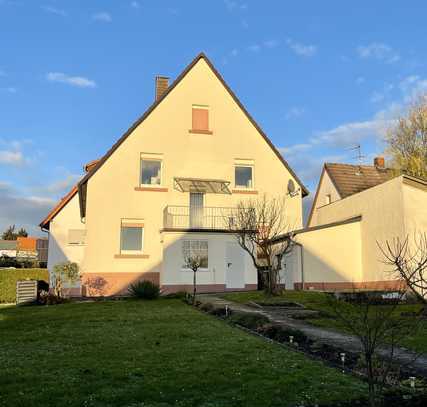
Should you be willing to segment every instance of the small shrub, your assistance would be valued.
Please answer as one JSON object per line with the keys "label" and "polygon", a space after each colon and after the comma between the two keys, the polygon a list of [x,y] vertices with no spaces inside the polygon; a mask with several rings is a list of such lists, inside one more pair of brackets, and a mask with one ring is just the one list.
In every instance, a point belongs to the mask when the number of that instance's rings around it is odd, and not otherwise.
{"label": "small shrub", "polygon": [[69,301],[70,300],[60,297],[59,297],[52,293],[50,293],[46,291],[40,291],[38,299],[38,303],[41,305],[52,305],[61,304]]}
{"label": "small shrub", "polygon": [[146,280],[142,280],[132,284],[131,284],[128,290],[131,296],[138,298],[150,300],[157,299],[160,295],[160,289],[158,285],[150,281]]}
{"label": "small shrub", "polygon": [[293,339],[293,342],[300,344],[307,342],[308,339],[305,334],[298,330],[287,328],[277,324],[267,324],[257,329],[261,334],[269,338],[279,342],[285,343],[289,342],[289,339],[292,335]]}
{"label": "small shrub", "polygon": [[256,330],[260,327],[268,323],[269,319],[265,316],[261,314],[256,313],[240,312],[233,312],[229,319],[232,323],[237,324],[252,330]]}

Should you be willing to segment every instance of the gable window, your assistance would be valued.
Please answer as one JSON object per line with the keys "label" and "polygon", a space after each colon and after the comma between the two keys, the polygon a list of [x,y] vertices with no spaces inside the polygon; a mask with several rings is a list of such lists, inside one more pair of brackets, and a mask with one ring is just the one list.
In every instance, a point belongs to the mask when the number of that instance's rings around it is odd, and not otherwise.
{"label": "gable window", "polygon": [[138,254],[143,252],[144,229],[144,225],[145,224],[122,220],[121,228],[120,243],[120,252],[123,254]]}
{"label": "gable window", "polygon": [[194,133],[213,134],[212,133],[209,128],[209,107],[205,105],[192,105],[192,128],[189,132]]}
{"label": "gable window", "polygon": [[141,185],[161,185],[161,180],[162,160],[147,159],[143,158],[141,160],[141,177],[140,181]]}
{"label": "gable window", "polygon": [[251,166],[242,166],[238,165],[240,166],[235,166],[235,187],[238,188],[245,188],[249,189],[253,188],[253,167]]}
{"label": "gable window", "polygon": [[188,266],[186,264],[187,259],[192,258],[198,258],[200,262],[200,269],[208,269],[208,241],[204,240],[184,240],[182,245],[183,263],[183,269],[188,269]]}
{"label": "gable window", "polygon": [[84,245],[85,243],[86,234],[86,230],[82,229],[71,229],[69,230],[68,231],[68,244],[71,245]]}
{"label": "gable window", "polygon": [[330,204],[331,202],[331,194],[327,194],[325,197],[325,204]]}

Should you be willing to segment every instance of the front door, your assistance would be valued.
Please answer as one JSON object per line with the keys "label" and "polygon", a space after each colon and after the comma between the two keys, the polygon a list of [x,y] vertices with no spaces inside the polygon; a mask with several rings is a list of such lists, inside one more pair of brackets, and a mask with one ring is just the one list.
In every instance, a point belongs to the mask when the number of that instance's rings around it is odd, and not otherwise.
{"label": "front door", "polygon": [[190,228],[203,228],[203,218],[204,198],[204,194],[197,192],[190,192],[190,199],[189,218]]}
{"label": "front door", "polygon": [[244,254],[241,248],[237,243],[233,242],[227,242],[226,251],[226,288],[233,289],[241,288],[245,288],[245,275],[244,258]]}

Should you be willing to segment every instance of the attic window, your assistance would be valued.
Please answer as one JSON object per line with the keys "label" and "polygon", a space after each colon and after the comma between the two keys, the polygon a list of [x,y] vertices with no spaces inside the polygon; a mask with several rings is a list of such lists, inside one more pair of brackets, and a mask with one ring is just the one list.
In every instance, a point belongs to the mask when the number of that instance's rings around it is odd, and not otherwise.
{"label": "attic window", "polygon": [[192,128],[188,131],[191,133],[212,134],[212,131],[209,130],[209,106],[203,105],[192,105]]}
{"label": "attic window", "polygon": [[331,198],[331,194],[327,194],[325,197],[325,204],[330,204],[332,200]]}

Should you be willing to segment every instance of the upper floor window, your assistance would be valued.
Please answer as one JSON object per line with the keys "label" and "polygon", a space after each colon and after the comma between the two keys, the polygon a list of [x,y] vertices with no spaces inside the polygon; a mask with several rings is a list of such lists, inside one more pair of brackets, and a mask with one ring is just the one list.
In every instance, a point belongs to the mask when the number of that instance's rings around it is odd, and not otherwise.
{"label": "upper floor window", "polygon": [[189,131],[196,133],[212,134],[209,128],[209,107],[205,105],[192,105],[192,129]]}
{"label": "upper floor window", "polygon": [[141,161],[141,181],[140,181],[142,185],[161,185],[161,174],[162,164],[161,160],[148,159],[142,158]]}
{"label": "upper floor window", "polygon": [[123,254],[135,254],[142,253],[143,251],[144,224],[139,222],[134,222],[126,220],[122,220],[121,226],[120,245],[120,252]]}
{"label": "upper floor window", "polygon": [[253,168],[252,166],[248,166],[236,165],[235,168],[235,187],[238,188],[253,188]]}

